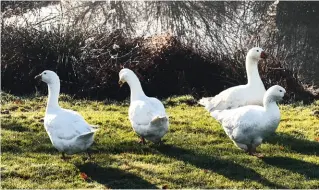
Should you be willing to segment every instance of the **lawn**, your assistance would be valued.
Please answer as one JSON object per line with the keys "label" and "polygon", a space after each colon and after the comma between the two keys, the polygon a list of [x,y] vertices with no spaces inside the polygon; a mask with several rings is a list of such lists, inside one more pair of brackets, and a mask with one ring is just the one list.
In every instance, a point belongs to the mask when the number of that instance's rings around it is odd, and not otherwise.
{"label": "lawn", "polygon": [[282,120],[276,133],[267,139],[257,150],[265,154],[265,158],[257,158],[246,154],[233,145],[220,126],[202,107],[198,106],[190,96],[175,97],[164,100],[167,111],[170,117],[170,126],[169,133],[164,136],[164,145],[155,145],[149,142],[145,145],[137,144],[138,137],[131,128],[127,114],[128,102],[119,103],[108,101],[75,100],[65,95],[60,96],[60,106],[79,111],[90,124],[100,126],[91,149],[93,153],[92,160],[87,160],[87,155],[83,153],[72,155],[69,160],[63,161],[59,152],[52,146],[43,126],[43,120],[46,103],[46,97],[20,98],[2,93],[1,136],[1,188],[109,188],[113,189],[120,188],[319,188],[319,118],[311,114],[315,110],[319,110],[319,101],[310,105],[281,105]]}

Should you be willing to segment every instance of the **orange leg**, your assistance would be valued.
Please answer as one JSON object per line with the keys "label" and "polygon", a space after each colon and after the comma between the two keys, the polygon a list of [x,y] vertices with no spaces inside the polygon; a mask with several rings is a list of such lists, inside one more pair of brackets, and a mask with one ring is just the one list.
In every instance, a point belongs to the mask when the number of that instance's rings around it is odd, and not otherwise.
{"label": "orange leg", "polygon": [[146,143],[146,142],[144,138],[142,137],[140,137],[140,139],[139,143],[143,144],[144,146]]}

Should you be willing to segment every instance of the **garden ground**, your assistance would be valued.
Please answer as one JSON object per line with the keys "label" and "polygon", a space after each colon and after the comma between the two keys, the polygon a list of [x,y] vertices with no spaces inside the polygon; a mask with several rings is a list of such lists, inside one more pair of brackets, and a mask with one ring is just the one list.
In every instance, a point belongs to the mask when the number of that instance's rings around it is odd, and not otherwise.
{"label": "garden ground", "polygon": [[137,135],[133,132],[127,116],[128,102],[122,102],[77,100],[65,95],[60,96],[60,105],[80,112],[89,123],[100,127],[95,137],[95,142],[91,148],[93,159],[87,160],[87,155],[83,153],[72,155],[69,160],[63,161],[59,152],[52,146],[49,138],[43,126],[43,120],[46,103],[46,97],[17,97],[2,93],[1,106],[1,188],[110,188],[114,189],[119,188],[319,188],[319,118],[311,113],[315,110],[319,110],[319,100],[311,105],[280,105],[282,116],[280,125],[276,133],[268,138],[257,150],[266,156],[260,159],[246,154],[235,146],[225,134],[220,125],[201,107],[197,105],[192,97],[188,96],[174,97],[164,100],[167,111],[170,117],[170,126],[169,133],[164,136],[164,145],[155,145],[149,142],[145,145],[139,144]]}

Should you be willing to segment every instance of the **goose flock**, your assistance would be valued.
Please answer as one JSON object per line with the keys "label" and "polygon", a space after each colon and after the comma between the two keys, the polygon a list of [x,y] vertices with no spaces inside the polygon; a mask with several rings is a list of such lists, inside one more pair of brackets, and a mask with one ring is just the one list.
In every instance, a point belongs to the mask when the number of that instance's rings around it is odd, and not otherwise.
{"label": "goose flock", "polygon": [[[246,68],[248,82],[244,85],[235,86],[227,89],[213,97],[207,97],[200,99],[198,103],[204,106],[211,116],[217,120],[222,126],[226,134],[234,143],[238,147],[251,155],[261,157],[264,155],[256,153],[256,148],[262,143],[263,139],[276,131],[280,121],[280,111],[277,102],[283,98],[286,91],[283,87],[276,85],[272,86],[266,91],[258,71],[258,60],[266,58],[266,54],[262,48],[254,47],[248,51],[245,64]],[[60,81],[58,75],[52,71],[46,70],[35,77],[48,84],[48,98],[44,121],[44,126],[53,145],[58,151],[62,153],[62,158],[65,159],[65,154],[72,154],[80,152],[87,152],[90,158],[89,149],[93,142],[95,130],[92,125],[88,124],[79,113],[71,110],[60,108],[58,100],[60,89]],[[169,118],[161,101],[153,97],[146,96],[142,88],[140,81],[134,72],[127,68],[123,68],[119,73],[119,85],[121,86],[126,82],[130,88],[130,105],[128,111],[128,117],[133,129],[140,138],[140,143],[145,144],[145,139],[154,143],[162,143],[161,139],[169,130]]]}

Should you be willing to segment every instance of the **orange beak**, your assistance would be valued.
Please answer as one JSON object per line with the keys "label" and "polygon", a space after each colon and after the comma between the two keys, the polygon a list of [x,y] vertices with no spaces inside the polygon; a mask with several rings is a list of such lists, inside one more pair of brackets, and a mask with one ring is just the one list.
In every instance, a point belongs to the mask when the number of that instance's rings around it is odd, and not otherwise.
{"label": "orange beak", "polygon": [[122,87],[124,83],[123,81],[119,80],[118,83],[120,87]]}
{"label": "orange beak", "polygon": [[265,59],[267,58],[267,54],[263,51],[262,50],[260,57],[260,58]]}
{"label": "orange beak", "polygon": [[36,78],[33,79],[40,80],[41,78],[41,74],[40,74],[34,77]]}

